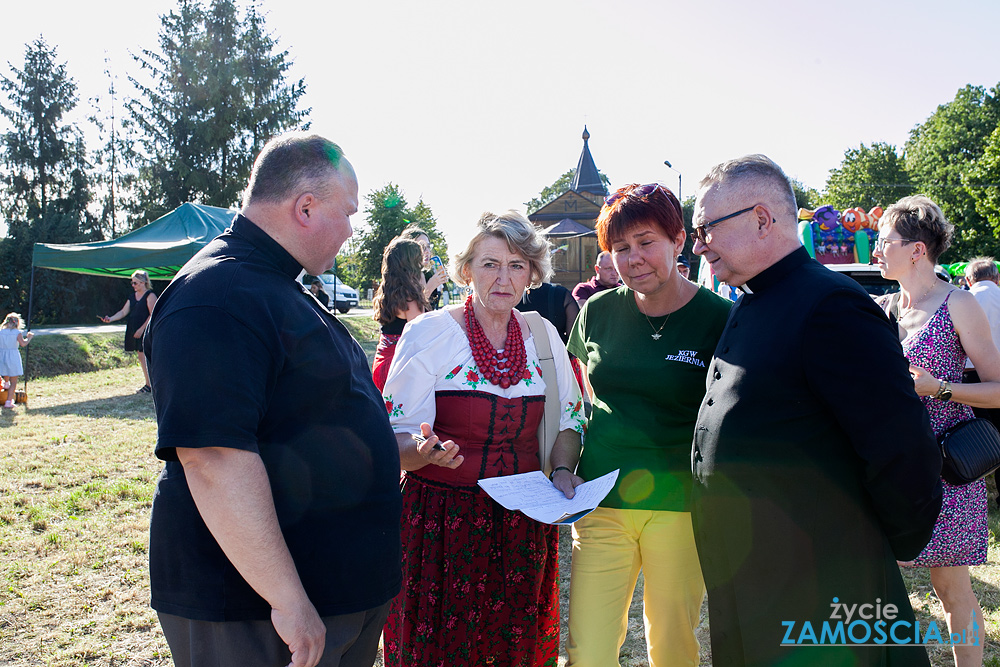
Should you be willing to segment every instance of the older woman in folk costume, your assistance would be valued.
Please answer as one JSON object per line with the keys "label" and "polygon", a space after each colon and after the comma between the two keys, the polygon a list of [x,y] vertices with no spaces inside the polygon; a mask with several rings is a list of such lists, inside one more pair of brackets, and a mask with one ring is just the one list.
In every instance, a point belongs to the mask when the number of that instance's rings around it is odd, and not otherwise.
{"label": "older woman in folk costume", "polygon": [[[397,435],[403,469],[403,590],[393,604],[384,634],[385,665],[556,665],[558,653],[557,529],[501,507],[478,488],[476,480],[540,470],[537,430],[544,411],[546,383],[557,383],[561,428],[550,458],[556,486],[571,498],[581,479],[571,473],[578,460],[583,422],[581,395],[560,337],[552,325],[538,317],[539,330],[531,331],[523,315],[514,310],[528,286],[540,284],[550,272],[548,244],[522,215],[512,211],[502,215],[484,214],[467,249],[456,257],[451,276],[473,290],[465,304],[427,313],[410,323],[402,334],[384,391],[390,421]],[[555,377],[543,377],[535,339],[544,334],[555,356]]]}

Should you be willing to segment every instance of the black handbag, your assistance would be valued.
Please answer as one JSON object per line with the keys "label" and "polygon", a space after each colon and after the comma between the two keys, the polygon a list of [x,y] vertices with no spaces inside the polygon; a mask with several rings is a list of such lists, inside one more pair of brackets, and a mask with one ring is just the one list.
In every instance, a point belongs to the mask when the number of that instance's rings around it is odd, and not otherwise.
{"label": "black handbag", "polygon": [[954,485],[966,485],[977,481],[1000,467],[1000,433],[988,419],[976,418],[955,425],[943,433],[939,440],[943,460],[942,477],[948,482]]}

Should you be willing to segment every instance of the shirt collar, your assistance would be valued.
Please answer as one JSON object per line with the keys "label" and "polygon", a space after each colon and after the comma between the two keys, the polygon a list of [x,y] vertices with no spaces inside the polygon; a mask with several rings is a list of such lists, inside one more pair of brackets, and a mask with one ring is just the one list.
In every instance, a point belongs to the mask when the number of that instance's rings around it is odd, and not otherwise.
{"label": "shirt collar", "polygon": [[1000,286],[997,285],[989,280],[981,280],[970,286],[969,291],[972,293],[987,291],[1000,290]]}
{"label": "shirt collar", "polygon": [[266,259],[279,270],[294,280],[303,269],[299,262],[286,251],[279,243],[253,222],[241,214],[237,214],[230,228],[231,232],[244,238],[257,248]]}
{"label": "shirt collar", "polygon": [[747,286],[752,293],[759,293],[776,284],[795,269],[806,263],[811,259],[805,248],[801,246],[747,281]]}

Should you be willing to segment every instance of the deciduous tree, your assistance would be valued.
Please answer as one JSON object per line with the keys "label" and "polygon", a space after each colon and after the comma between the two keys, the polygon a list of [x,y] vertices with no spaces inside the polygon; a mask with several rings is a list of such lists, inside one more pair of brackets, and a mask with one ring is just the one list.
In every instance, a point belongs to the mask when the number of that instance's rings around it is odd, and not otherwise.
{"label": "deciduous tree", "polygon": [[971,171],[984,152],[987,138],[994,132],[1000,121],[1000,85],[988,91],[984,87],[968,85],[958,91],[953,101],[939,106],[926,121],[913,129],[905,146],[905,164],[918,192],[928,195],[938,203],[949,220],[956,225],[956,234],[952,248],[942,259],[947,262],[995,252],[998,236],[977,209],[975,200],[963,180],[963,175]]}
{"label": "deciduous tree", "polygon": [[877,206],[886,207],[901,198],[914,192],[913,184],[895,147],[885,142],[876,142],[867,147],[863,142],[858,148],[848,148],[839,167],[831,170],[822,200],[823,204],[830,204],[840,210],[857,207],[869,210]]}

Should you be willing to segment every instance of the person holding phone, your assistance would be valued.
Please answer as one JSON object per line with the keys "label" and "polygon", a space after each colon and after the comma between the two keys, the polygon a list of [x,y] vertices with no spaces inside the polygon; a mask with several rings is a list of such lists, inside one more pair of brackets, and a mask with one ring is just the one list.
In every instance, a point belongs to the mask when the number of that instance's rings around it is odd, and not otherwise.
{"label": "person holding phone", "polygon": [[130,295],[121,309],[113,315],[98,317],[103,323],[110,323],[127,317],[124,347],[125,351],[129,352],[133,351],[137,352],[146,384],[135,393],[151,393],[151,387],[147,364],[142,345],[142,337],[147,327],[152,310],[158,297],[154,294],[147,271],[137,270],[131,275],[131,283],[134,293]]}
{"label": "person holding phone", "polygon": [[443,263],[439,257],[433,255],[429,236],[424,230],[416,226],[409,226],[401,232],[400,238],[410,239],[420,244],[423,252],[423,262],[425,270],[425,280],[424,293],[427,298],[430,310],[435,310],[439,308],[442,288],[444,284],[448,282],[449,277]]}

